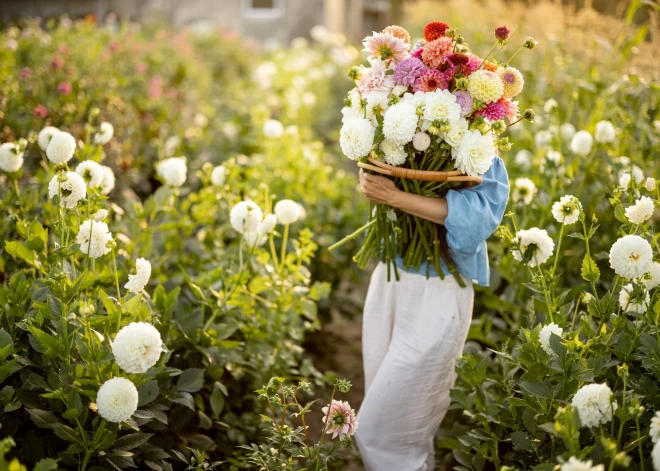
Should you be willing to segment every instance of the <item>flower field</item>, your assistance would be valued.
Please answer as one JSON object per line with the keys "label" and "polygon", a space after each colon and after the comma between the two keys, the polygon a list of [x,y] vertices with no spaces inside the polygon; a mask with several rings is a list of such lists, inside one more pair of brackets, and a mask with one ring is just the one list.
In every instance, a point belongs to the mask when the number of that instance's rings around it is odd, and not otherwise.
{"label": "flower field", "polygon": [[[182,30],[65,17],[42,24],[30,19],[0,32],[0,391],[0,469],[342,469],[336,453],[347,446],[358,425],[351,405],[341,399],[351,385],[317,370],[302,345],[309,332],[320,330],[333,310],[355,317],[365,274],[353,265],[359,238],[330,253],[327,248],[362,225],[370,210],[339,147],[340,108],[351,85],[344,72],[361,60],[357,48],[320,27],[284,48],[264,53],[248,40],[218,31]],[[533,36],[539,43],[533,54],[522,51],[515,62],[525,77],[525,105],[536,110],[536,120],[510,129],[515,148],[499,153],[508,169],[512,192],[505,220],[489,242],[492,287],[477,289],[474,317],[449,413],[437,437],[442,463],[460,470],[660,470],[660,350],[660,249],[657,229],[660,200],[660,71],[654,58],[660,38],[651,23],[635,24],[634,15],[658,6],[634,1],[620,20],[589,11],[565,12],[547,2],[528,7],[451,1],[442,19],[472,39],[469,47],[485,55],[493,41],[493,26],[518,24],[517,39]],[[407,31],[419,31],[438,10],[433,2],[419,2],[407,10]],[[327,437],[314,444],[305,427],[305,413],[324,407],[322,423],[314,425]],[[329,402],[307,405],[312,391],[328,392]]]}

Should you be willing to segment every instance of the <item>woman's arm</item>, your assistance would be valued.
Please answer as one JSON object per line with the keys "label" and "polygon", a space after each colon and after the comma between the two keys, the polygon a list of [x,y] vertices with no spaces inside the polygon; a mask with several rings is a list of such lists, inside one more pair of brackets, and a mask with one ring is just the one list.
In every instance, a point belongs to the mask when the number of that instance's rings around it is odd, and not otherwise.
{"label": "woman's arm", "polygon": [[446,198],[433,198],[415,194],[407,193],[398,189],[392,180],[382,176],[367,174],[360,168],[360,186],[362,191],[369,200],[375,203],[391,206],[413,215],[433,222],[439,224],[444,224],[446,218],[448,213],[448,207]]}

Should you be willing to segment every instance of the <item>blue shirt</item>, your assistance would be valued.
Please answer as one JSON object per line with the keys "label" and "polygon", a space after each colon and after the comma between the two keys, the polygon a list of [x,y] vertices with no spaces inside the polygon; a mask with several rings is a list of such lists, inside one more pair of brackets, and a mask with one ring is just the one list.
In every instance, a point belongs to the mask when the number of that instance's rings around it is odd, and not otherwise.
{"label": "blue shirt", "polygon": [[[486,239],[497,229],[502,220],[509,196],[509,182],[507,172],[503,162],[499,157],[495,157],[489,170],[482,176],[483,182],[475,186],[458,190],[449,190],[446,196],[448,207],[448,214],[445,220],[446,236],[450,256],[460,274],[472,280],[481,286],[489,286],[490,276]],[[413,273],[432,276],[438,276],[434,267],[424,261],[417,272],[412,268],[405,270],[401,256],[396,258],[397,268]],[[445,276],[452,276],[445,263],[441,259],[441,270]]]}

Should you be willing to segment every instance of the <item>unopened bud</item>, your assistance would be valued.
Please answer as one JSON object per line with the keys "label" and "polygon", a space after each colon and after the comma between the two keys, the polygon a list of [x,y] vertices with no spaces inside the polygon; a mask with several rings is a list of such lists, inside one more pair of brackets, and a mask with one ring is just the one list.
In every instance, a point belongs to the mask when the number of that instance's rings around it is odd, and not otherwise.
{"label": "unopened bud", "polygon": [[534,40],[532,37],[528,37],[525,42],[523,47],[524,47],[531,50],[532,49],[538,44],[538,41]]}
{"label": "unopened bud", "polygon": [[492,123],[491,127],[492,131],[498,134],[500,134],[506,130],[506,125],[504,121],[505,120],[500,119]]}
{"label": "unopened bud", "polygon": [[467,90],[468,84],[468,79],[465,77],[460,77],[456,79],[455,80],[455,84],[457,89],[462,90]]}
{"label": "unopened bud", "polygon": [[524,111],[523,118],[530,121],[530,122],[534,122],[535,117],[535,113],[533,109],[528,109]]}

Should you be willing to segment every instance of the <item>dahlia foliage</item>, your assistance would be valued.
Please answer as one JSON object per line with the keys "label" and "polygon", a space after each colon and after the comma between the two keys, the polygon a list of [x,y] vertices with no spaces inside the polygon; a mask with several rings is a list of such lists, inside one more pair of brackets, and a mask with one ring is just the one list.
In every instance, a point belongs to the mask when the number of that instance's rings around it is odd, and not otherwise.
{"label": "dahlia foliage", "polygon": [[[369,55],[369,66],[353,67],[348,73],[355,83],[345,102],[340,139],[341,150],[348,158],[367,164],[381,163],[406,169],[436,171],[458,171],[466,179],[450,182],[431,182],[395,178],[396,185],[407,192],[442,197],[449,189],[480,182],[479,176],[488,171],[498,150],[511,149],[509,137],[499,137],[506,129],[524,118],[533,120],[534,114],[530,109],[520,118],[517,96],[523,89],[524,79],[520,72],[507,62],[498,62],[497,53],[510,41],[510,31],[504,26],[496,29],[496,43],[485,57],[479,57],[471,51],[458,31],[441,22],[431,22],[424,29],[424,39],[411,44],[409,32],[398,26],[391,26],[364,39],[365,50]],[[434,224],[379,204],[362,231],[374,226],[357,256],[358,266],[363,268],[374,254],[390,265],[397,255],[401,257],[405,266],[418,269],[423,261],[430,260],[442,277],[440,266],[442,258],[462,285],[444,247],[443,236]],[[537,42],[529,37],[521,49],[532,49]],[[340,245],[358,235],[360,230],[335,245]]]}

